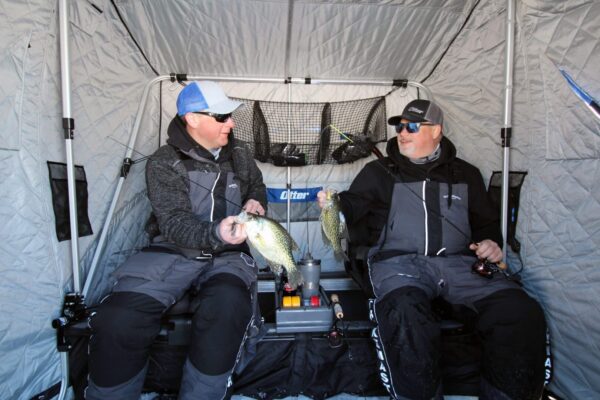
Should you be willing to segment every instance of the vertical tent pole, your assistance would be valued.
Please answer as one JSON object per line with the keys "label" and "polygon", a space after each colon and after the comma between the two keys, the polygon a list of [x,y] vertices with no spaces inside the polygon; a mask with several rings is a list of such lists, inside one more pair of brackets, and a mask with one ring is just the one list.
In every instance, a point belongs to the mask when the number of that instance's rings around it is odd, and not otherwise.
{"label": "vertical tent pole", "polygon": [[510,160],[510,143],[512,127],[512,108],[513,74],[514,44],[515,14],[515,0],[507,0],[506,27],[505,66],[505,82],[504,105],[504,116],[503,127],[501,131],[503,154],[502,179],[501,220],[502,233],[503,239],[503,257],[506,261],[508,226],[507,222],[508,212],[508,200],[509,182]]}
{"label": "vertical tent pole", "polygon": [[[287,229],[289,233],[291,226],[291,167],[287,165],[286,177],[287,199],[287,211],[286,215]],[[291,114],[292,86],[290,81],[288,84],[288,119],[287,123],[288,137],[288,144],[291,144]]]}
{"label": "vertical tent pole", "polygon": [[73,291],[80,294],[81,288],[78,249],[78,221],[74,171],[73,150],[72,146],[74,123],[71,113],[70,80],[69,50],[68,45],[68,21],[66,0],[59,0],[60,49],[61,77],[63,118],[62,119],[66,144],[67,178],[68,188],[71,242],[71,248],[73,275]]}
{"label": "vertical tent pole", "polygon": [[[284,72],[286,77],[287,77],[286,82],[288,85],[288,119],[287,123],[288,135],[288,144],[291,144],[291,120],[292,82],[289,72],[289,66],[291,43],[291,36],[293,18],[294,0],[288,0],[288,7],[287,22],[286,37],[285,60]],[[290,231],[291,227],[291,167],[287,165],[286,177],[287,199],[286,223],[288,232]]]}
{"label": "vertical tent pole", "polygon": [[[71,241],[71,256],[73,275],[73,292],[80,293],[81,289],[78,247],[78,221],[74,171],[73,150],[72,146],[74,123],[71,113],[69,50],[68,33],[68,17],[67,0],[59,0],[59,29],[60,51],[61,77],[61,88],[63,117],[62,119],[66,145],[67,179],[69,207]],[[60,351],[61,381],[59,396],[59,400],[61,400],[65,398],[69,382],[68,376],[69,372],[68,359],[68,352],[64,351]]]}

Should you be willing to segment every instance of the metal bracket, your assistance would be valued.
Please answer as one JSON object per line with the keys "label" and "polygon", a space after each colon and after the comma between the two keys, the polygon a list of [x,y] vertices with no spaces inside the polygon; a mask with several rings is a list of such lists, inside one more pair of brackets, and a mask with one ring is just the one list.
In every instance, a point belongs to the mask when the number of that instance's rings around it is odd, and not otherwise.
{"label": "metal bracket", "polygon": [[85,304],[83,295],[76,293],[66,293],[62,311],[62,316],[52,321],[52,327],[57,330],[57,348],[59,352],[69,352],[72,348],[72,343],[66,334],[66,330],[71,323],[85,319],[90,315]]}

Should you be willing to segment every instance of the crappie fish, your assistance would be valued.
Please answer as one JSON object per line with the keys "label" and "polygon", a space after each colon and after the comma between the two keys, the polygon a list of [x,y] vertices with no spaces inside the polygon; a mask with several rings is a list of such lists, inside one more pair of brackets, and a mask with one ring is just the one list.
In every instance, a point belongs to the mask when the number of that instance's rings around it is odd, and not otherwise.
{"label": "crappie fish", "polygon": [[335,256],[348,261],[348,259],[341,245],[341,240],[346,234],[346,224],[345,219],[340,207],[338,193],[334,190],[328,189],[326,192],[326,202],[321,211],[320,218],[322,230],[325,237],[333,249]]}
{"label": "crappie fish", "polygon": [[292,254],[292,250],[298,250],[298,246],[286,230],[277,222],[269,218],[249,213],[243,211],[235,217],[237,223],[244,224],[248,236],[248,240],[254,249],[260,253],[267,261],[272,271],[280,276],[283,267],[286,271],[289,285],[293,290],[299,285],[303,283],[302,275],[297,267]]}

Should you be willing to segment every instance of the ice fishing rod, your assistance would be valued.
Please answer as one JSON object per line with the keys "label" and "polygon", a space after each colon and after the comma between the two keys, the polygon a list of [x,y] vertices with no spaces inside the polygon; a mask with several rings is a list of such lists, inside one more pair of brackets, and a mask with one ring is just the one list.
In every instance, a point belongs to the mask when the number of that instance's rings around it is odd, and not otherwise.
{"label": "ice fishing rod", "polygon": [[[122,174],[127,174],[130,167],[135,164],[148,160],[151,156],[146,155],[135,149],[121,142],[110,136],[108,138],[141,156],[142,157],[136,160],[126,159],[123,163],[122,170]],[[228,199],[224,196],[220,194],[216,194],[219,198],[224,200],[229,203],[241,209],[244,209],[241,205],[233,201]],[[188,180],[195,185],[208,191],[214,194],[211,189],[189,178],[188,175]]]}
{"label": "ice fishing rod", "polygon": [[[484,277],[491,278],[494,272],[502,272],[507,277],[511,277],[518,274],[522,268],[514,274],[510,274],[507,272],[507,265],[502,260],[496,263],[492,263],[484,260],[482,262],[473,264],[472,271]],[[470,236],[468,235],[454,223],[444,215],[432,209],[428,209],[429,212],[438,218],[445,221],[472,244],[478,245],[477,243],[473,242]],[[402,181],[399,176],[381,162],[376,163],[397,182],[403,184],[407,190],[422,202],[422,199],[420,195],[413,190],[407,183]],[[354,141],[333,125],[329,125],[337,132],[349,142],[354,143]],[[372,153],[381,161],[384,157],[380,150],[373,146],[376,151],[371,150]]]}
{"label": "ice fishing rod", "polygon": [[[404,182],[390,169],[381,163],[376,163],[379,165],[391,176],[397,181],[405,186],[409,191],[412,194],[422,201],[421,196],[413,190]],[[450,225],[465,238],[472,242],[470,237],[463,231],[451,221],[442,214],[434,210],[429,210],[435,216],[446,221]],[[336,127],[332,125],[329,125],[340,134],[343,138],[351,143],[354,143],[354,141]],[[371,150],[372,153],[381,161],[384,157],[380,150],[373,146],[376,151]]]}
{"label": "ice fishing rod", "polygon": [[[479,274],[481,276],[488,278],[492,278],[493,273],[497,272],[501,272],[508,278],[518,274],[522,268],[514,274],[507,273],[508,266],[502,261],[493,263],[486,260],[480,260],[472,265],[472,271]],[[428,211],[436,217],[446,222],[471,243],[477,246],[480,245],[473,241],[469,235],[468,235],[454,223],[444,215],[428,207]],[[397,175],[381,162],[375,163],[382,168],[395,180],[393,181],[403,184],[406,189],[421,201],[423,200],[420,195],[410,188],[410,187],[407,183],[402,181],[398,175]]]}
{"label": "ice fishing rod", "polygon": [[559,68],[559,70],[568,83],[570,87],[576,96],[583,101],[588,108],[592,111],[596,118],[600,119],[600,105],[596,99],[595,99],[589,94],[579,85],[575,81],[563,68]]}

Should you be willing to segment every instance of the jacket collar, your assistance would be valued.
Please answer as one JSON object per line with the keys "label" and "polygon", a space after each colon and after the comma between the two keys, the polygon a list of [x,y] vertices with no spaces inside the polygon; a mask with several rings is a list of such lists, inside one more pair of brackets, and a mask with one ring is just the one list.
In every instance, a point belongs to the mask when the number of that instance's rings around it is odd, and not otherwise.
{"label": "jacket collar", "polygon": [[230,159],[231,157],[231,143],[233,139],[231,137],[228,144],[221,149],[218,160],[215,160],[215,158],[211,152],[193,140],[187,131],[183,122],[180,117],[175,116],[169,125],[167,133],[168,135],[167,143],[183,153],[196,160],[215,163],[221,163]]}
{"label": "jacket collar", "polygon": [[[456,149],[452,142],[443,135],[440,143],[441,151],[439,158],[429,163],[422,164],[429,169],[438,168],[436,167],[452,162],[456,157]],[[419,164],[415,164],[407,157],[400,153],[396,136],[395,136],[387,142],[386,150],[389,157],[394,163],[396,165],[403,168],[413,168]]]}

